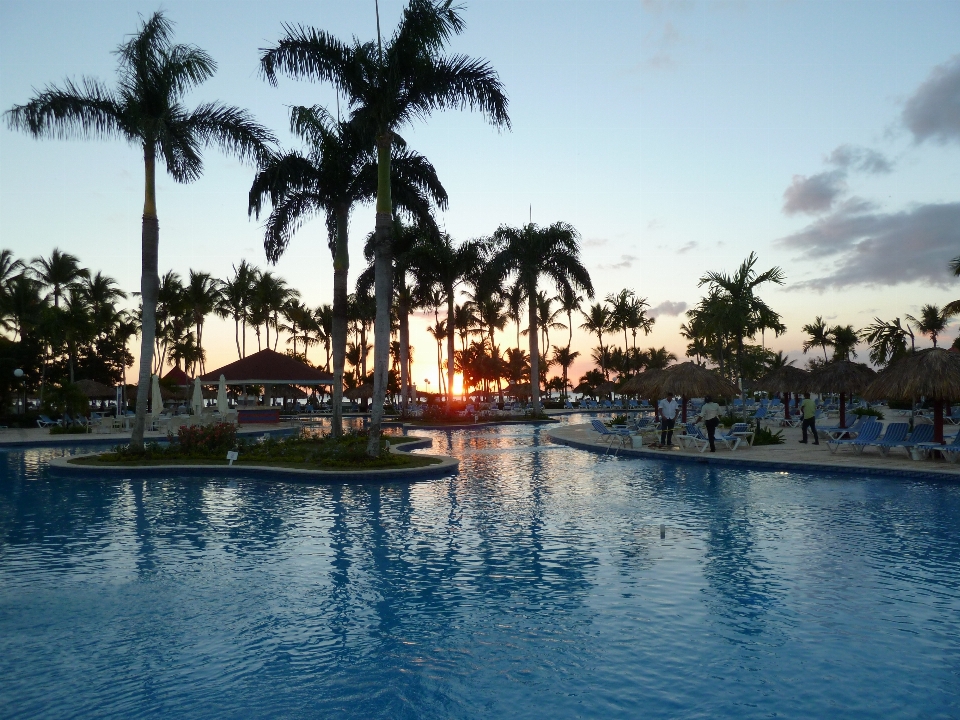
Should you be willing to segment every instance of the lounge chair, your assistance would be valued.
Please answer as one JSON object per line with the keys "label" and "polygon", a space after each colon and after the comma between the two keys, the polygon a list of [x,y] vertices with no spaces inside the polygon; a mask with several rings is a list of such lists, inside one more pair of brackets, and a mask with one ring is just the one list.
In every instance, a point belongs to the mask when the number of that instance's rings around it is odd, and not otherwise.
{"label": "lounge chair", "polygon": [[913,431],[910,436],[908,441],[902,444],[908,455],[911,456],[911,450],[915,448],[924,452],[928,455],[931,448],[935,449],[939,445],[933,442],[934,428],[933,424],[916,424]]}
{"label": "lounge chair", "polygon": [[691,446],[702,453],[709,447],[709,439],[695,423],[687,423],[685,426],[686,434],[677,436],[678,441],[686,448]]}
{"label": "lounge chair", "polygon": [[746,441],[749,446],[752,446],[754,432],[750,430],[750,425],[747,423],[734,423],[730,430],[715,436],[717,440],[723,442],[726,447],[732,451],[738,448],[742,442]]}
{"label": "lounge chair", "polygon": [[835,452],[842,446],[850,446],[856,449],[857,452],[862,454],[864,448],[873,443],[878,438],[883,427],[881,423],[871,419],[871,421],[864,422],[860,427],[859,432],[855,438],[847,439],[831,438],[827,443],[831,452]]}
{"label": "lounge chair", "polygon": [[869,445],[878,447],[882,455],[887,456],[891,448],[902,447],[906,440],[909,429],[908,423],[890,423],[886,425],[882,438],[881,437]]}
{"label": "lounge chair", "polygon": [[631,435],[629,430],[616,428],[614,429],[608,428],[604,423],[597,419],[592,419],[591,424],[594,430],[599,434],[596,442],[606,442],[608,445],[608,453],[615,440],[618,444],[618,453],[620,448],[624,447],[627,442],[631,440]]}
{"label": "lounge chair", "polygon": [[856,437],[862,429],[863,425],[870,422],[876,422],[875,418],[871,416],[858,416],[856,420],[850,425],[844,428],[839,425],[819,428],[817,432],[826,434],[828,442],[833,440],[848,439],[852,439]]}
{"label": "lounge chair", "polygon": [[[931,442],[920,442],[916,443],[916,447],[926,452],[928,456],[934,451],[939,451],[943,454],[945,459],[952,463],[956,463],[960,457],[960,432],[953,437],[953,441],[947,444],[942,444]],[[917,429],[928,427],[933,426],[921,425]]]}
{"label": "lounge chair", "polygon": [[62,426],[62,420],[52,420],[48,415],[40,414],[37,420],[38,427],[43,428],[55,426]]}

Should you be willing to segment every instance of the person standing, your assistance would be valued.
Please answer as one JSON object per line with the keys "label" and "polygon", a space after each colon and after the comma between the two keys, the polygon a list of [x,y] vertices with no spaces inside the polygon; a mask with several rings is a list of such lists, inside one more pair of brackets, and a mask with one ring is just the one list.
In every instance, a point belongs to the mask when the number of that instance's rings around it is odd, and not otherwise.
{"label": "person standing", "polygon": [[679,405],[675,399],[672,392],[667,392],[666,398],[660,400],[658,404],[658,412],[660,417],[661,427],[661,434],[660,445],[663,447],[672,447],[672,436],[675,425]]}
{"label": "person standing", "polygon": [[815,401],[811,399],[809,392],[804,392],[804,400],[800,403],[800,408],[802,419],[801,428],[802,426],[802,439],[798,442],[806,444],[807,442],[808,429],[812,432],[813,440],[813,444],[819,445],[818,434],[815,426],[816,406]]}
{"label": "person standing", "polygon": [[711,396],[707,395],[704,399],[705,401],[698,418],[702,419],[706,427],[711,452],[716,452],[715,441],[715,431],[719,424],[719,420],[720,408],[719,404],[713,401]]}

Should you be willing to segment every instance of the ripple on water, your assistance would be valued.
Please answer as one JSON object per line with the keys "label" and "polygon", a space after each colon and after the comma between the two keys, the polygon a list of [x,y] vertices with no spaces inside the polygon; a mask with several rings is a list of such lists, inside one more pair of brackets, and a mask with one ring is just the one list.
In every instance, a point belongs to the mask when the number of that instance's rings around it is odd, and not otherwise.
{"label": "ripple on water", "polygon": [[780,474],[715,469],[594,455],[550,444],[530,425],[491,430],[417,433],[433,437],[434,450],[462,457],[459,473],[432,482],[313,486],[228,478],[73,481],[48,476],[44,463],[72,448],[6,452],[0,471],[0,708],[3,717],[197,717],[318,716],[367,718],[526,717],[948,717],[960,715],[960,489],[947,483]]}

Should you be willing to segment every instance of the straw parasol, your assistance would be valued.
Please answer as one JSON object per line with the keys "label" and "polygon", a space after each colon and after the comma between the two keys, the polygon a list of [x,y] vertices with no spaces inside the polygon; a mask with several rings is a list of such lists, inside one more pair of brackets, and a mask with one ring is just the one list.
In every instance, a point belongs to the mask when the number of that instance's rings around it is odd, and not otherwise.
{"label": "straw parasol", "polygon": [[768,393],[783,394],[785,419],[790,419],[790,409],[789,396],[791,392],[799,392],[805,387],[810,375],[809,372],[789,365],[785,365],[772,371],[756,383],[757,388]]}
{"label": "straw parasol", "polygon": [[605,381],[596,387],[596,393],[599,395],[607,395],[616,391],[617,387],[616,383],[609,381]]}
{"label": "straw parasol", "polygon": [[574,388],[573,392],[583,395],[593,395],[594,391],[593,387],[586,382],[580,384]]}
{"label": "straw parasol", "polygon": [[194,415],[200,415],[202,412],[204,404],[200,379],[199,378],[194,381],[194,387],[191,401],[191,405]]}
{"label": "straw parasol", "polygon": [[659,369],[649,369],[627,380],[621,387],[619,391],[622,394],[627,394],[650,395],[648,389],[665,370]]}
{"label": "straw parasol", "polygon": [[344,396],[351,400],[369,399],[373,397],[373,384],[365,384],[358,387],[349,389],[344,392]]}
{"label": "straw parasol", "polygon": [[77,381],[74,385],[90,400],[114,399],[116,396],[116,388],[110,387],[93,380],[86,379]]}
{"label": "straw parasol", "polygon": [[655,397],[660,397],[669,392],[681,397],[682,421],[686,423],[686,399],[694,397],[702,397],[707,395],[732,397],[739,393],[738,388],[724,378],[716,371],[707,369],[691,361],[668,367],[650,381],[645,390]]}
{"label": "straw parasol", "polygon": [[836,392],[840,393],[840,427],[846,427],[845,408],[845,396],[863,392],[876,376],[875,372],[866,365],[849,361],[838,361],[828,363],[810,374],[803,390],[819,393]]}
{"label": "straw parasol", "polygon": [[532,390],[530,383],[522,383],[518,384],[512,384],[505,390],[505,394],[514,397],[530,397]]}
{"label": "straw parasol", "polygon": [[934,440],[943,444],[943,404],[960,396],[960,354],[940,348],[934,348],[914,353],[892,363],[863,390],[863,396],[869,399],[906,400],[922,396],[934,400]]}

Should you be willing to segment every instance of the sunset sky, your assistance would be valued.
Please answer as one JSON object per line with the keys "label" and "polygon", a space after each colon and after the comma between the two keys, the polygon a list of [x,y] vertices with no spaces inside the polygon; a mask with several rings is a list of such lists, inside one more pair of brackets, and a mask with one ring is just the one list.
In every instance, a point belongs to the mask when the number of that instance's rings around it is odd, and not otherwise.
{"label": "sunset sky", "polygon": [[[948,275],[947,262],[960,254],[960,5],[952,1],[735,1],[473,0],[465,3],[466,29],[449,50],[486,58],[499,73],[510,99],[511,132],[497,132],[477,113],[448,110],[400,131],[411,146],[431,159],[452,200],[437,220],[458,241],[489,235],[499,224],[570,222],[583,236],[584,259],[600,297],[628,286],[649,300],[659,319],[643,346],[665,346],[682,358],[686,342],[677,333],[683,312],[703,295],[697,281],[707,270],[732,270],[752,251],[759,253],[761,269],[780,264],[788,285],[761,294],[783,317],[789,332],[766,343],[803,363],[801,326],[820,314],[830,322],[864,327],[876,316],[886,320],[960,298],[960,282]],[[247,108],[289,147],[298,147],[287,130],[289,105],[321,103],[336,112],[336,97],[330,86],[287,80],[272,88],[258,74],[259,50],[278,41],[284,23],[311,25],[345,38],[375,38],[374,0],[291,2],[26,2],[0,1],[0,109],[26,102],[42,86],[84,76],[115,82],[113,49],[149,14],[161,7],[176,24],[176,41],[204,47],[220,65],[217,75],[190,95],[191,104],[213,99]],[[139,151],[118,141],[36,141],[4,125],[0,131],[0,243],[26,259],[60,248],[116,278],[126,291],[138,290],[143,170]],[[182,186],[163,176],[158,183],[161,271],[199,269],[224,278],[242,258],[266,268],[260,224],[245,213],[253,169],[210,149],[201,180]],[[332,268],[322,219],[303,228],[275,269],[313,305],[332,300]],[[212,319],[204,335],[208,369],[236,358],[232,326]],[[415,381],[436,383],[435,347],[422,316],[414,321]],[[375,219],[372,205],[353,213],[351,283],[364,264],[360,248]],[[380,0],[381,23],[386,35],[395,27],[404,2]],[[573,344],[587,356],[595,341],[577,329]],[[949,344],[957,334],[956,321],[941,343]],[[590,366],[582,361],[573,369],[575,378]]]}

